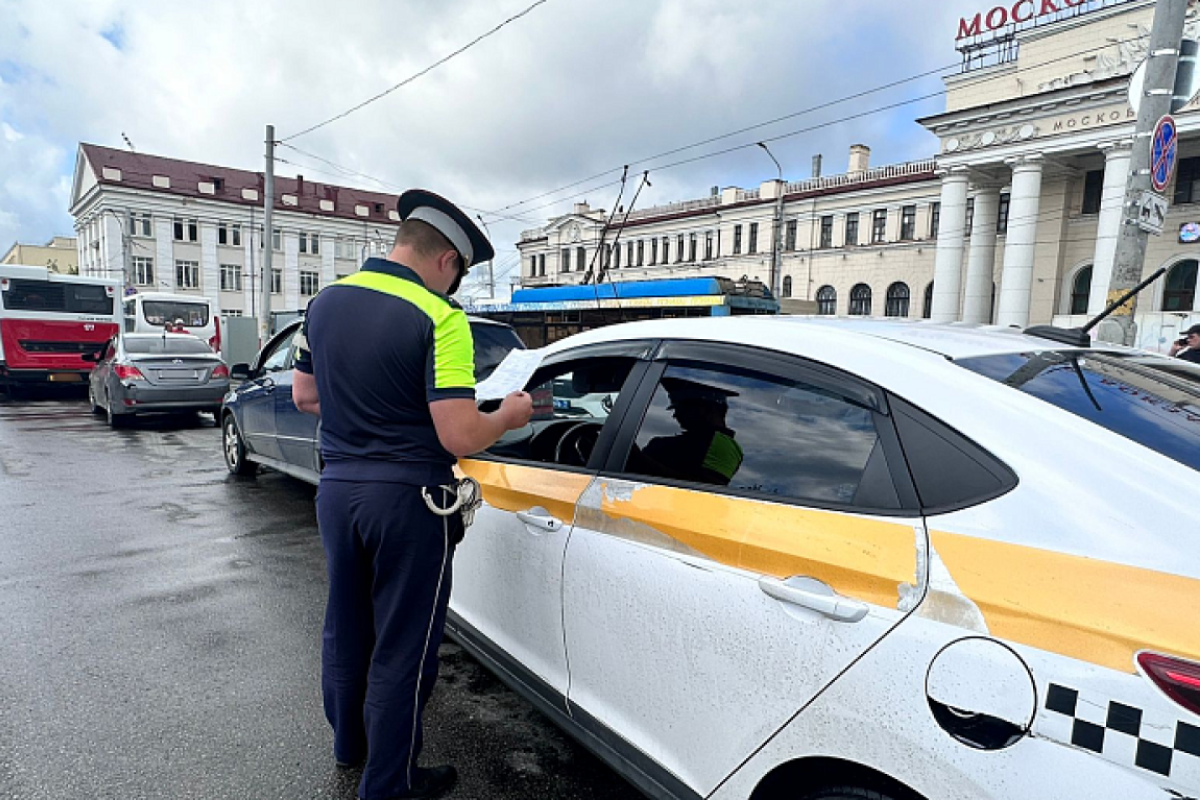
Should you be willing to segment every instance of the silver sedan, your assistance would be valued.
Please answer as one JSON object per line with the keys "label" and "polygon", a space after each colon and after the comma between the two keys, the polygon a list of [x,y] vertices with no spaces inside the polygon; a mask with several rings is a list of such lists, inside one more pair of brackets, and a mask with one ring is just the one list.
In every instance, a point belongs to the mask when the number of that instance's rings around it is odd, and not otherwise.
{"label": "silver sedan", "polygon": [[217,413],[223,397],[229,389],[229,370],[219,356],[202,340],[190,334],[180,333],[137,334],[122,333],[109,341],[101,352],[91,357],[97,362],[89,378],[89,401],[94,412],[105,414],[111,427],[118,427],[137,413],[196,410]]}

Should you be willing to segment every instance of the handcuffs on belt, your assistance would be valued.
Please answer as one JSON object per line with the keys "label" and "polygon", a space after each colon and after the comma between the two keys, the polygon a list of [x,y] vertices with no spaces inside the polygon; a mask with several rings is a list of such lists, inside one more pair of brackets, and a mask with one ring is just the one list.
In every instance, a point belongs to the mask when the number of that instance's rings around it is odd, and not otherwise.
{"label": "handcuffs on belt", "polygon": [[441,507],[432,497],[429,492],[429,487],[422,487],[421,495],[430,511],[436,515],[443,517],[448,517],[457,512],[461,514],[464,534],[473,522],[475,513],[482,503],[482,493],[480,485],[474,478],[465,477],[453,481],[449,484],[436,487],[442,489],[444,493],[453,496],[453,501],[445,508]]}

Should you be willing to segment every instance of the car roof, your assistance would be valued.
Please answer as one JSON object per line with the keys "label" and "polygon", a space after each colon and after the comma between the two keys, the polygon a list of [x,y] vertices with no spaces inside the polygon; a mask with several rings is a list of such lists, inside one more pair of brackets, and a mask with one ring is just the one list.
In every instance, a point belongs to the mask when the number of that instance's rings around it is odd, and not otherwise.
{"label": "car roof", "polygon": [[[750,315],[732,317],[681,318],[622,323],[579,334],[560,341],[582,344],[592,341],[647,338],[683,338],[755,345],[802,355],[810,350],[802,343],[816,339],[829,346],[859,347],[865,344],[896,356],[921,350],[954,360],[978,356],[1053,350],[1060,351],[1080,349],[1050,340],[1026,334],[1015,328],[965,323],[937,323],[921,320],[785,315]],[[1105,343],[1095,343],[1087,352],[1141,352]]]}
{"label": "car roof", "polygon": [[167,339],[180,339],[204,341],[192,333],[182,332],[145,332],[131,333],[127,332],[122,334],[125,339],[130,340],[149,340],[166,338]]}

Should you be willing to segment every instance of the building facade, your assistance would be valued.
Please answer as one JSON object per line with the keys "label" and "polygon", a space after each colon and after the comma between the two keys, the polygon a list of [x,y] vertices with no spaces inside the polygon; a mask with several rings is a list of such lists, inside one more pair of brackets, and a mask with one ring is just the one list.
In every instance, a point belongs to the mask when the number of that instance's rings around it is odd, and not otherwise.
{"label": "building facade", "polygon": [[9,250],[0,260],[0,264],[17,264],[44,267],[61,274],[74,274],[78,272],[77,242],[75,238],[55,236],[44,245],[37,245],[14,243]]}
{"label": "building facade", "polygon": [[[206,295],[223,316],[256,316],[261,308],[264,174],[82,144],[77,155],[70,210],[76,221],[80,273],[121,277],[128,288]],[[300,176],[293,178],[276,177],[272,235],[268,238],[273,249],[272,310],[281,311],[302,310],[321,287],[357,270],[365,256],[390,251],[398,220],[395,196],[308,181]]]}
{"label": "building facade", "polygon": [[[707,197],[612,216],[583,205],[520,238],[523,286],[578,283],[602,270],[605,281],[698,274],[771,281],[772,247],[778,230],[781,268],[776,286],[781,296],[815,301],[820,313],[881,315],[1023,326],[1041,323],[1075,325],[1104,309],[1123,211],[1136,117],[1127,97],[1131,75],[1146,54],[1154,0],[1083,0],[1034,4],[1025,0],[962,19],[957,32],[963,71],[947,79],[946,111],[917,121],[938,138],[937,154],[925,161],[870,168],[867,147],[853,146],[846,173],[797,182],[768,181],[753,189],[725,188]],[[1176,178],[1165,192],[1171,203],[1163,233],[1150,239],[1145,264],[1146,275],[1163,266],[1169,271],[1139,297],[1139,346],[1164,350],[1180,329],[1200,320],[1195,288],[1200,252],[1200,104],[1193,100],[1176,113],[1181,152]],[[1190,10],[1186,36],[1200,39],[1200,11]]]}

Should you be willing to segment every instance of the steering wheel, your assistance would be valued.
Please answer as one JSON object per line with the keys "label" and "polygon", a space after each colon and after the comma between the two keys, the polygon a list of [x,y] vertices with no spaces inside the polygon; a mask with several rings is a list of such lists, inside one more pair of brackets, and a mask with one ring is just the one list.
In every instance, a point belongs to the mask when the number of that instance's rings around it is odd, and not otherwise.
{"label": "steering wheel", "polygon": [[557,461],[559,446],[562,437],[579,423],[574,420],[556,420],[536,431],[529,440],[528,447],[529,457],[535,460],[545,462]]}
{"label": "steering wheel", "polygon": [[598,440],[602,427],[602,423],[590,421],[584,421],[576,424],[565,432],[558,442],[555,451],[554,462],[563,465],[585,467]]}

